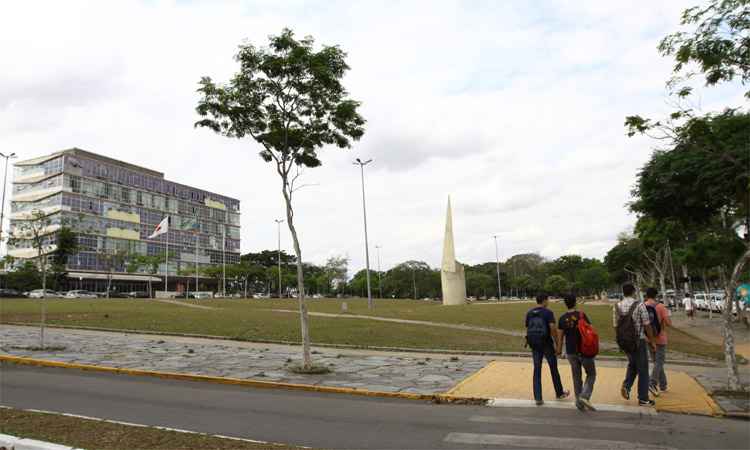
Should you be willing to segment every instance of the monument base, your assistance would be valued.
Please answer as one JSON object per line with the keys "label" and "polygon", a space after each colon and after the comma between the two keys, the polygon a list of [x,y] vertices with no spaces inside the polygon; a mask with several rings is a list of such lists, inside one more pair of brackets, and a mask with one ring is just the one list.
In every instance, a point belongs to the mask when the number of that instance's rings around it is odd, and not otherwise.
{"label": "monument base", "polygon": [[441,270],[441,281],[443,298],[442,301],[443,305],[459,305],[466,304],[466,289],[465,274],[463,265],[455,261],[455,266],[456,270],[452,272]]}

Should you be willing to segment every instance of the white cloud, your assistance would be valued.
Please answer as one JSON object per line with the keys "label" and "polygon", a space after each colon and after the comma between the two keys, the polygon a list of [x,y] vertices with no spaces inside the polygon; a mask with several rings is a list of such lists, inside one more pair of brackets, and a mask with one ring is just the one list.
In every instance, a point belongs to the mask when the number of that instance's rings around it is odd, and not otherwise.
{"label": "white cloud", "polygon": [[[320,263],[333,254],[349,254],[354,269],[364,265],[359,171],[350,162],[356,157],[375,158],[366,171],[369,228],[373,267],[376,244],[380,244],[383,268],[408,259],[422,259],[436,266],[440,260],[446,198],[452,194],[458,257],[471,264],[494,259],[493,233],[501,232],[501,255],[537,251],[550,258],[572,252],[601,257],[633,219],[624,208],[637,169],[649,156],[650,141],[624,137],[624,116],[635,113],[655,115],[666,111],[663,84],[670,74],[671,63],[656,53],[658,39],[677,27],[682,2],[651,2],[638,8],[626,2],[558,1],[544,3],[432,1],[310,1],[278,2],[265,0],[214,2],[21,2],[5,5],[0,30],[3,69],[0,73],[0,148],[29,158],[73,145],[163,171],[168,178],[242,199],[243,251],[276,248],[276,218],[285,216],[278,182],[270,167],[261,161],[253,142],[229,140],[194,127],[197,82],[204,74],[223,81],[237,68],[232,56],[243,38],[260,45],[285,25],[324,44],[339,44],[349,55],[350,72],[345,82],[368,121],[366,136],[349,151],[323,149],[324,167],[306,172],[305,181],[318,184],[298,193],[296,213],[305,259]],[[721,105],[741,98],[737,90],[720,89],[706,95],[705,105]],[[285,231],[281,244],[290,249],[290,239]]]}

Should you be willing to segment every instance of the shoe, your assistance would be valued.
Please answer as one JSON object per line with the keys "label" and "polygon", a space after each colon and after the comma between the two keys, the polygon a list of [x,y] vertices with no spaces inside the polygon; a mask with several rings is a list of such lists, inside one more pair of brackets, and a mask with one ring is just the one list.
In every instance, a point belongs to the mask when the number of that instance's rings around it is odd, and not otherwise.
{"label": "shoe", "polygon": [[578,410],[582,412],[585,412],[586,408],[584,404],[582,403],[581,399],[577,399],[579,400],[576,400],[575,405]]}
{"label": "shoe", "polygon": [[654,407],[655,405],[655,401],[648,399],[650,400],[639,400],[639,406],[650,407]]}
{"label": "shoe", "polygon": [[581,397],[579,400],[580,403],[586,408],[591,411],[596,411],[596,408],[591,403],[589,399],[583,398]]}
{"label": "shoe", "polygon": [[629,400],[630,398],[630,393],[628,389],[624,386],[622,386],[621,389],[621,395],[625,400]]}
{"label": "shoe", "polygon": [[654,386],[649,386],[649,391],[653,397],[659,397],[659,390]]}
{"label": "shoe", "polygon": [[557,397],[558,400],[564,399],[569,397],[570,396],[570,392],[566,390],[562,390],[564,391],[559,395]]}
{"label": "shoe", "polygon": [[666,387],[662,388],[659,389],[661,393],[665,393],[668,392],[668,388]]}
{"label": "shoe", "polygon": [[542,406],[544,404],[543,400],[536,400],[536,406]]}

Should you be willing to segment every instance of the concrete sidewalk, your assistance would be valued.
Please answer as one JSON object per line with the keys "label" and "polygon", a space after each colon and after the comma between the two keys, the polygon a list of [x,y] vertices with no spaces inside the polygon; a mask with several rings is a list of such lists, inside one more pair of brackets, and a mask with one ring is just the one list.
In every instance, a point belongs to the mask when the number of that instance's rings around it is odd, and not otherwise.
{"label": "concrete sidewalk", "polygon": [[[533,400],[532,385],[533,366],[529,360],[524,361],[495,361],[460,383],[447,393],[454,396],[524,400]],[[669,390],[655,399],[657,411],[715,416],[721,415],[722,411],[697,381],[685,372],[668,370],[667,375]],[[621,397],[620,390],[625,373],[624,367],[609,367],[598,365],[594,391],[591,399],[594,404],[623,407],[637,407],[637,394],[634,387],[631,393],[631,400],[626,400]],[[545,363],[542,373],[543,397],[546,402],[555,402],[555,395],[548,366]],[[574,398],[570,367],[562,358],[559,362],[559,370],[564,388],[571,391],[571,396],[565,401],[572,404]]]}
{"label": "concrete sidewalk", "polygon": [[[315,363],[328,366],[333,372],[322,375],[299,375],[288,370],[290,363],[300,361],[300,346],[268,344],[216,339],[55,328],[47,329],[47,346],[64,346],[63,350],[34,351],[29,348],[38,345],[38,327],[3,325],[0,329],[0,352],[8,355],[68,363],[181,374],[198,375],[394,393],[435,395],[443,392],[464,397],[531,399],[531,361],[529,357],[499,358],[490,356],[435,354],[344,349],[314,348],[313,356]],[[659,408],[666,411],[716,414],[717,410],[706,392],[723,388],[727,371],[722,367],[668,366],[670,370],[670,393],[659,400]],[[600,403],[622,404],[618,389],[625,372],[625,361],[597,361],[598,377],[593,401]],[[563,358],[560,370],[567,388],[572,390],[569,367]],[[548,369],[544,368],[545,386],[550,387]],[[552,399],[552,392],[545,392],[545,398]],[[745,366],[743,376],[747,382],[748,374]],[[699,402],[699,408],[690,402]]]}

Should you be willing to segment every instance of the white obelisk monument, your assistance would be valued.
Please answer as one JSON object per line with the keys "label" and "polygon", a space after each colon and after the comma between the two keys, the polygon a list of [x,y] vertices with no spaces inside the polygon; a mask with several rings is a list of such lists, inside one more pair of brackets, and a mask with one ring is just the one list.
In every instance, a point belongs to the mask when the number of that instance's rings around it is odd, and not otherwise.
{"label": "white obelisk monument", "polygon": [[444,241],[443,255],[441,271],[441,279],[443,299],[443,305],[460,305],[466,303],[466,286],[464,268],[455,258],[455,254],[450,196],[448,200]]}

